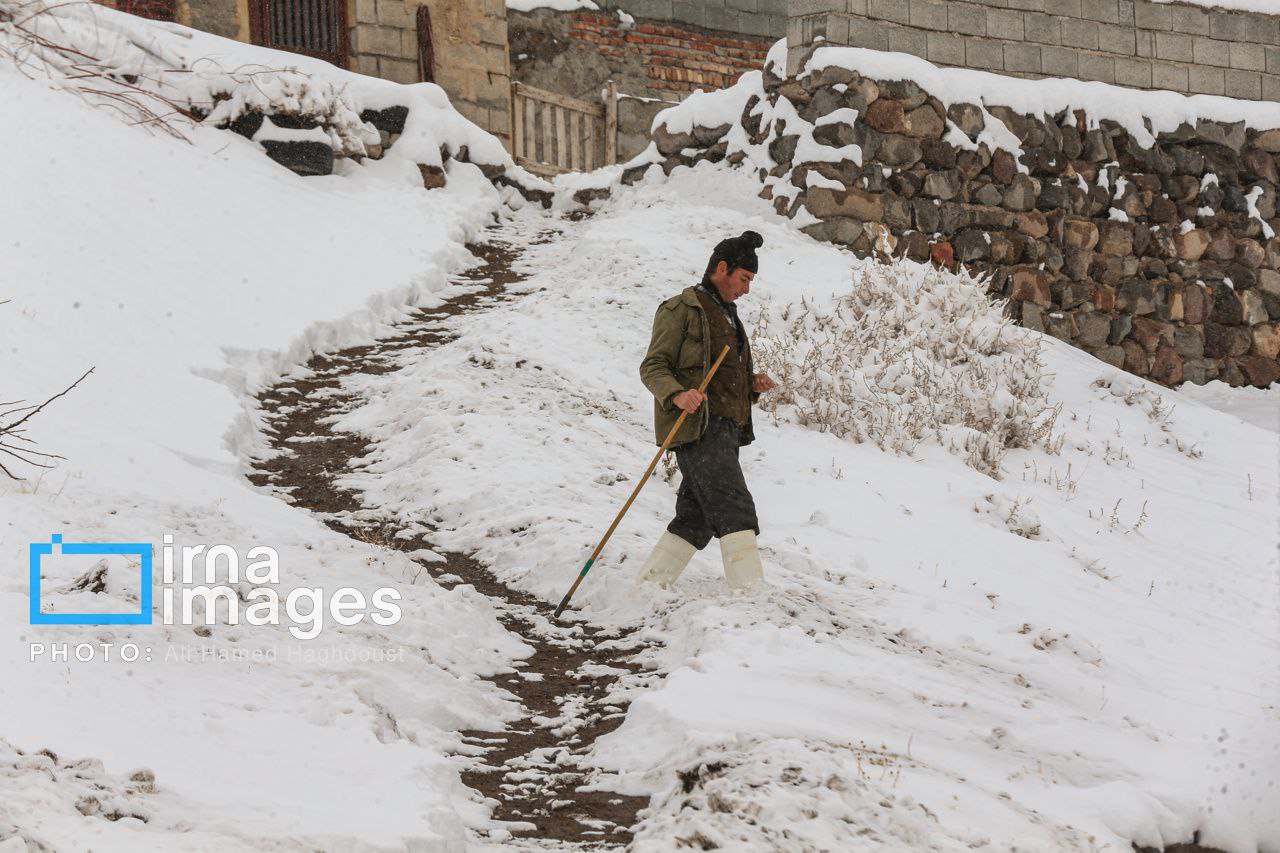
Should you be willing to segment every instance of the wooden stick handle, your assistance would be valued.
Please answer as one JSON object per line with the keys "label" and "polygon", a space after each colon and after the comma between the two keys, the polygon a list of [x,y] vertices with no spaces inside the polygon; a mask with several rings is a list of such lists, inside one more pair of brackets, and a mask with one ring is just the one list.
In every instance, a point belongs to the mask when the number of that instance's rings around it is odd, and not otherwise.
{"label": "wooden stick handle", "polygon": [[[628,510],[649,478],[669,444],[673,440],[689,413],[683,410],[629,497],[604,535],[555,611],[553,616],[558,619],[578,587],[589,571]],[[699,393],[705,393],[707,387],[731,348],[726,345],[704,378],[698,389]]]}

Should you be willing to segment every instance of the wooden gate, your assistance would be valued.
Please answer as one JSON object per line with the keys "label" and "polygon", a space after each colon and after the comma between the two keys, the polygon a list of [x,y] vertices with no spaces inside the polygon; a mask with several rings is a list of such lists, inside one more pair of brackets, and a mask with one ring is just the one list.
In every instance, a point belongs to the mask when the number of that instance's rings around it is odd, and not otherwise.
{"label": "wooden gate", "polygon": [[571,171],[584,171],[616,163],[617,115],[617,91],[615,82],[609,81],[603,104],[595,104],[516,82],[512,84],[513,135],[513,156],[517,163],[532,173],[548,177]]}
{"label": "wooden gate", "polygon": [[255,44],[323,59],[343,69],[347,68],[348,44],[346,0],[249,0],[251,39]]}

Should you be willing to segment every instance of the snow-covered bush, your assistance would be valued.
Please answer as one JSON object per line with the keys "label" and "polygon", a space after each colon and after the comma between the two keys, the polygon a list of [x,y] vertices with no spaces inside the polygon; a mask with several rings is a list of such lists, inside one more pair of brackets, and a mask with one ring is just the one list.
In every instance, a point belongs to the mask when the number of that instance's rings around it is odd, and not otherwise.
{"label": "snow-covered bush", "polygon": [[196,125],[226,128],[244,117],[284,117],[252,135],[255,141],[321,141],[340,157],[382,156],[386,143],[366,112],[404,111],[403,126],[396,129],[392,156],[438,172],[449,158],[477,165],[492,182],[512,187],[527,198],[550,197],[552,186],[516,165],[498,139],[456,112],[442,88],[430,83],[405,85],[353,73],[301,55],[281,60],[281,54],[172,24],[142,19],[86,0],[0,0],[0,72],[13,70],[77,96],[120,117],[124,122],[186,139]]}
{"label": "snow-covered bush", "polygon": [[828,308],[803,300],[777,308],[765,304],[756,336],[757,364],[780,381],[779,391],[761,398],[761,405],[774,415],[860,442],[871,441],[884,450],[909,454],[920,442],[933,440],[964,457],[969,465],[999,480],[1000,461],[1007,449],[1045,443],[1059,411],[1049,401],[1042,380],[1038,337],[1003,318],[1003,301],[991,302],[981,281],[906,262],[889,265],[867,265],[855,273],[851,292],[836,297]]}
{"label": "snow-covered bush", "polygon": [[16,69],[32,77],[47,77],[53,84],[99,106],[106,106],[148,127],[180,132],[180,120],[203,121],[222,128],[249,112],[290,116],[320,127],[335,151],[347,155],[365,155],[366,145],[379,143],[379,134],[359,117],[359,109],[344,96],[344,86],[290,67],[278,68],[252,64],[227,70],[207,58],[188,59],[176,45],[182,40],[155,23],[117,14],[89,1],[58,3],[47,0],[0,0],[0,51]]}
{"label": "snow-covered bush", "polygon": [[207,114],[204,120],[218,127],[224,127],[248,113],[260,113],[266,115],[286,115],[305,119],[322,129],[334,151],[348,156],[367,154],[367,146],[379,143],[379,133],[360,118],[358,109],[345,98],[342,87],[292,69],[259,71],[206,72],[193,79],[200,89],[189,93],[189,104]]}

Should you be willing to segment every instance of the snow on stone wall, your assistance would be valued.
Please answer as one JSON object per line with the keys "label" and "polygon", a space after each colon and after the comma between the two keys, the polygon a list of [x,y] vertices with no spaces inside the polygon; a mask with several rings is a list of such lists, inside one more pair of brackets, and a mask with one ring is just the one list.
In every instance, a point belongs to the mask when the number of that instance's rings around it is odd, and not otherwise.
{"label": "snow on stone wall", "polygon": [[913,57],[837,47],[818,50],[797,77],[781,77],[786,45],[779,41],[763,72],[746,75],[730,90],[700,95],[656,117],[653,146],[627,168],[623,180],[636,181],[649,169],[723,160],[755,171],[764,185],[761,194],[811,235],[869,254],[895,255],[988,274],[991,293],[1008,298],[1012,314],[1025,325],[1071,343],[1113,365],[1168,385],[1213,380],[1266,387],[1280,378],[1280,245],[1276,195],[1280,133],[1280,106],[1164,92],[1138,92],[1097,83],[1015,80],[981,72],[940,68]]}

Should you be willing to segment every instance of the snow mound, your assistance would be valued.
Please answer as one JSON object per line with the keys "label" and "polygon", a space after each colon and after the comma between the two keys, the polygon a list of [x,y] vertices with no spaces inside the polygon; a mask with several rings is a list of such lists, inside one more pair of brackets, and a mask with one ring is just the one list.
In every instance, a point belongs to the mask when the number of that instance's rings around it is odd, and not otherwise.
{"label": "snow mound", "polygon": [[[249,116],[285,117],[302,129],[320,128],[305,139],[327,141],[336,154],[356,158],[385,157],[439,170],[449,158],[478,164],[489,178],[529,193],[550,193],[551,185],[516,165],[498,140],[454,110],[443,90],[431,83],[403,85],[342,70],[320,60],[242,44],[178,25],[148,21],[90,2],[59,3],[54,0],[0,0],[0,61],[32,79],[47,79],[51,85],[145,128],[186,138],[194,125],[237,129],[237,122]],[[393,115],[394,143],[387,146],[375,123],[383,113]],[[244,134],[259,140],[282,140],[279,134]]]}
{"label": "snow mound", "polygon": [[1215,408],[1274,433],[1280,433],[1280,401],[1272,390],[1250,387],[1233,387],[1218,379],[1203,385],[1185,384],[1178,389],[1182,395],[1210,407]]}

